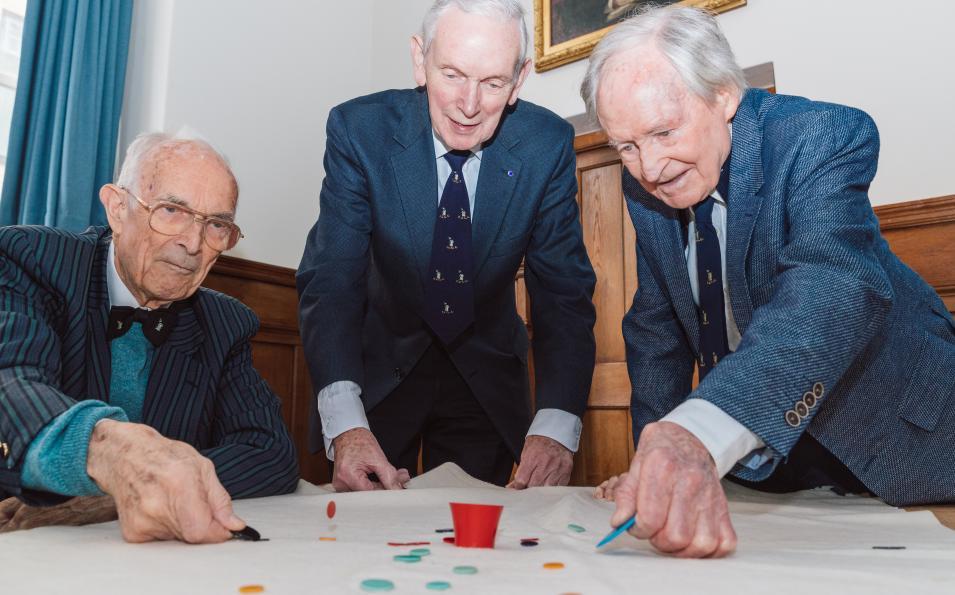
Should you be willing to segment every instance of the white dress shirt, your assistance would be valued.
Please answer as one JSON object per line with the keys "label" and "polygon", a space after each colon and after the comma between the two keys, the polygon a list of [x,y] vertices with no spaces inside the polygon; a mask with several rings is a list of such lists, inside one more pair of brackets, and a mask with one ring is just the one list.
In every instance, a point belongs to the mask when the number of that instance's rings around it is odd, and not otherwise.
{"label": "white dress shirt", "polygon": [[[687,400],[660,420],[678,424],[696,436],[704,445],[714,459],[720,478],[729,472],[737,463],[755,469],[770,459],[764,443],[759,437],[711,402],[698,398]],[[736,350],[741,340],[741,336],[732,312],[726,270],[726,250],[727,208],[725,200],[714,190],[715,203],[712,212],[712,220],[720,245],[724,299],[726,316],[728,345],[731,352]],[[699,306],[699,289],[698,285],[694,211],[689,208],[690,220],[687,231],[688,239],[685,255],[693,299]]]}
{"label": "white dress shirt", "polygon": [[[346,379],[329,384],[320,391],[317,399],[327,457],[334,461],[333,439],[346,431],[356,428],[370,428],[360,396],[361,390],[357,383]],[[573,452],[577,451],[583,422],[577,415],[553,407],[538,410],[527,434],[546,436],[558,442]],[[468,194],[472,220],[480,216],[480,211],[475,209],[474,199],[481,162],[482,151],[479,146],[472,149],[472,154],[465,163],[462,171]],[[451,166],[443,156],[450,150],[432,130],[437,170],[437,203],[439,204],[446,183],[451,173]]]}

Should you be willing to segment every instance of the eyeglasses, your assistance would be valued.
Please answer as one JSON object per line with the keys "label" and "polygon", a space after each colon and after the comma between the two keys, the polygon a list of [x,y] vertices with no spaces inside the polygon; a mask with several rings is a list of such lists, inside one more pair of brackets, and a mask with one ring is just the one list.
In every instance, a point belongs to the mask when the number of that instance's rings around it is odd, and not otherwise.
{"label": "eyeglasses", "polygon": [[214,250],[220,252],[232,249],[243,236],[239,227],[230,221],[218,217],[207,215],[170,201],[162,200],[150,205],[145,202],[125,187],[119,187],[125,192],[135,199],[143,209],[149,213],[149,225],[152,230],[162,235],[173,236],[182,234],[188,231],[194,222],[199,222],[202,226],[202,235],[207,245]]}

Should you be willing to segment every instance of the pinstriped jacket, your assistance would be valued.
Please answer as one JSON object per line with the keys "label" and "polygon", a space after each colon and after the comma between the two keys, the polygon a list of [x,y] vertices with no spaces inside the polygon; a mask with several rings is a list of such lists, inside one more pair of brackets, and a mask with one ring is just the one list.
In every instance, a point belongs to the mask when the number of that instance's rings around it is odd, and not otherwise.
{"label": "pinstriped jacket", "polygon": [[841,460],[867,487],[892,505],[955,501],[955,324],[937,293],[888,249],[868,199],[868,188],[876,170],[879,145],[876,126],[864,112],[842,106],[748,90],[734,118],[727,218],[726,271],[733,315],[743,337],[737,351],[723,359],[691,393],[691,380],[699,342],[697,316],[688,278],[680,214],[646,193],[633,178],[625,174],[624,189],[638,240],[638,291],[623,324],[632,389],[634,435],[690,397],[709,400],[759,436],[771,450],[773,459],[755,470],[737,465],[731,473],[746,480],[765,480],[805,431]]}
{"label": "pinstriped jacket", "polygon": [[[110,351],[105,332],[110,308],[106,279],[106,261],[111,235],[109,229],[92,227],[79,235],[48,227],[0,227],[0,443],[0,495],[16,495],[32,503],[56,503],[62,497],[21,489],[20,472],[24,456],[34,437],[45,425],[80,399],[109,401]],[[156,350],[144,403],[143,420],[166,437],[189,443],[214,463],[219,479],[233,498],[271,495],[293,491],[298,477],[295,451],[280,414],[280,401],[252,366],[249,338],[258,330],[258,320],[249,308],[232,298],[202,287],[190,300],[168,340]]]}

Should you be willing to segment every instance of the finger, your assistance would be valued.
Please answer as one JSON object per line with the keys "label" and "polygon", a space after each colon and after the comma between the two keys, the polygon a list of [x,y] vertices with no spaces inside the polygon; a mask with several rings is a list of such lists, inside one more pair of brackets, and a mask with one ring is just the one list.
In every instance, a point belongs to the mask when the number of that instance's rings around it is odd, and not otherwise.
{"label": "finger", "polygon": [[698,500],[678,491],[671,498],[665,525],[650,539],[650,543],[656,548],[662,552],[675,554],[680,557],[700,557],[696,552],[707,546],[710,548],[707,553],[716,547],[715,526],[709,523],[706,511],[697,512],[693,504],[702,505]]}
{"label": "finger", "polygon": [[356,468],[351,468],[343,470],[341,478],[347,485],[349,491],[370,491],[381,488],[380,483],[377,488],[375,484],[370,480],[364,470]]}
{"label": "finger", "polygon": [[[665,526],[673,497],[673,484],[677,479],[673,473],[673,469],[668,460],[658,458],[653,461],[643,460],[639,472],[640,477],[636,495],[636,509],[639,513],[639,522],[636,526],[635,536],[641,539],[646,539],[653,536]],[[632,484],[632,480],[624,483],[615,490],[615,499],[619,502],[622,497],[629,494],[627,487]]]}
{"label": "finger", "polygon": [[552,468],[549,461],[546,457],[544,460],[538,462],[534,466],[527,483],[527,487],[536,487],[545,485],[545,481],[552,471]]}
{"label": "finger", "polygon": [[532,456],[522,457],[513,479],[507,486],[514,489],[525,489],[529,484],[531,475],[534,470],[535,464]]}
{"label": "finger", "polygon": [[[615,527],[624,523],[637,513],[637,495],[639,488],[639,481],[642,464],[641,460],[635,457],[629,474],[624,478],[617,481],[611,488],[611,500],[616,503],[615,511],[611,518],[611,524]],[[633,528],[629,531],[635,535],[637,529]]]}
{"label": "finger", "polygon": [[403,488],[410,481],[411,477],[409,471],[403,468],[398,470],[398,479],[399,483],[401,483]]}
{"label": "finger", "polygon": [[719,543],[711,557],[718,558],[724,557],[733,553],[737,546],[737,536],[731,522],[731,518],[727,509],[719,520],[718,527]]}
{"label": "finger", "polygon": [[394,490],[403,488],[399,480],[398,473],[395,467],[385,461],[374,466],[375,472],[379,479],[384,489]]}

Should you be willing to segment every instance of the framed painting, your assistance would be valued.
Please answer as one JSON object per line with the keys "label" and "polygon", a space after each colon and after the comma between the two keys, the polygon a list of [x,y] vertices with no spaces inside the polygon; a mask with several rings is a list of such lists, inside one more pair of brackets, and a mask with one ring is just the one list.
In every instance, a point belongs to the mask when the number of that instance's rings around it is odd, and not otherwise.
{"label": "framed painting", "polygon": [[633,10],[645,4],[680,4],[700,7],[719,13],[744,5],[748,0],[552,0],[535,0],[534,8],[535,20],[535,68],[538,73],[587,57],[595,45],[611,27]]}

